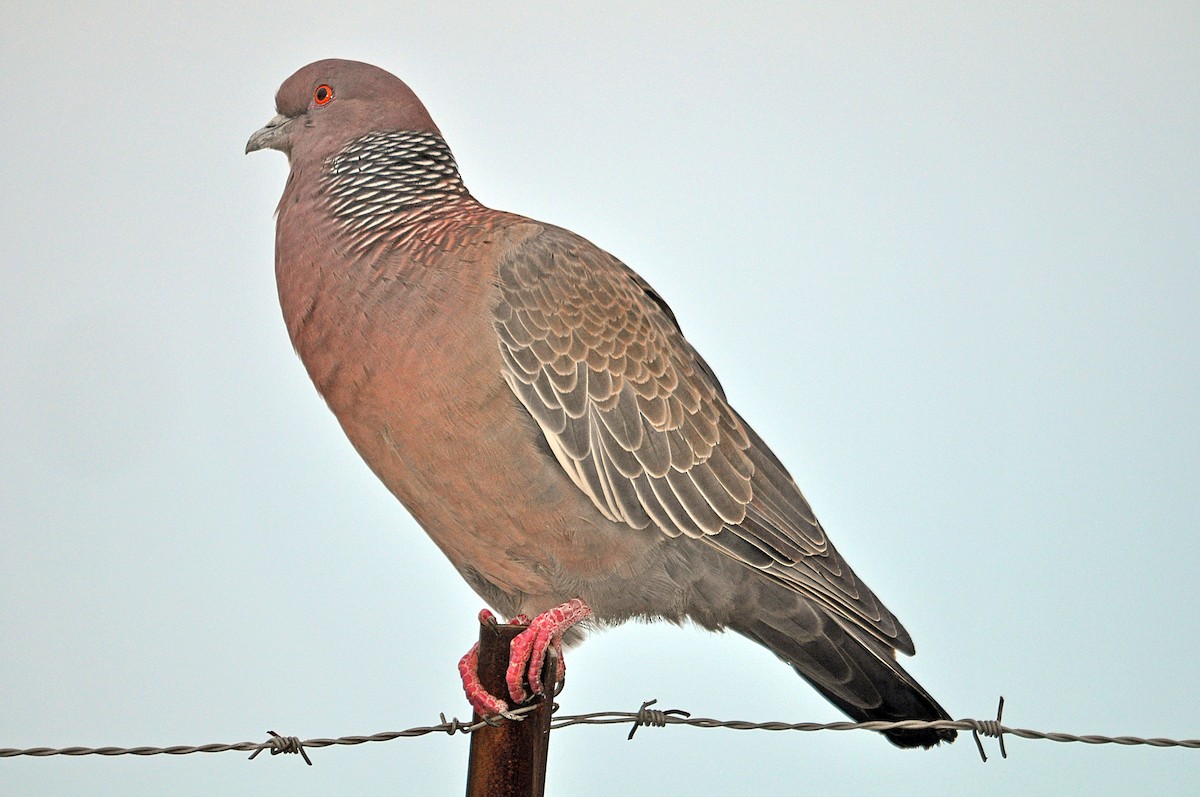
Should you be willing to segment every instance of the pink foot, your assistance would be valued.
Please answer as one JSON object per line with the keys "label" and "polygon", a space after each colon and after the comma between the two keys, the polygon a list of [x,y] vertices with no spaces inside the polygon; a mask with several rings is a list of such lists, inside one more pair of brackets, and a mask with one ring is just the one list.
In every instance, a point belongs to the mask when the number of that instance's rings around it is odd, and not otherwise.
{"label": "pink foot", "polygon": [[484,689],[477,675],[479,643],[475,643],[469,651],[460,660],[458,667],[467,699],[474,711],[482,717],[508,714],[508,708],[505,702],[493,696]]}
{"label": "pink foot", "polygon": [[[591,610],[583,600],[576,598],[531,619],[522,614],[513,618],[512,623],[528,625],[512,642],[510,648],[510,662],[506,676],[510,696],[516,704],[523,703],[529,696],[521,682],[526,674],[533,694],[543,693],[541,672],[547,648],[553,648],[558,660],[558,681],[562,681],[565,670],[562,654],[562,633],[591,614]],[[482,717],[500,716],[509,717],[508,704],[503,700],[488,693],[478,678],[478,643],[461,659],[458,666],[466,697],[475,711]],[[495,622],[495,616],[484,608],[479,615],[480,623]]]}
{"label": "pink foot", "polygon": [[[474,711],[482,717],[488,717],[498,715],[508,716],[508,706],[504,701],[490,694],[483,686],[478,676],[478,662],[479,644],[477,641],[459,661],[458,668],[466,696]],[[478,618],[480,623],[496,622],[495,616],[486,608],[480,611]]]}
{"label": "pink foot", "polygon": [[547,648],[552,646],[558,658],[560,671],[566,672],[562,664],[562,636],[564,632],[591,614],[591,608],[580,598],[575,598],[533,618],[528,627],[513,640],[510,647],[510,661],[506,677],[510,697],[518,704],[529,698],[522,682],[526,672],[530,689],[535,694],[544,694],[541,673]]}

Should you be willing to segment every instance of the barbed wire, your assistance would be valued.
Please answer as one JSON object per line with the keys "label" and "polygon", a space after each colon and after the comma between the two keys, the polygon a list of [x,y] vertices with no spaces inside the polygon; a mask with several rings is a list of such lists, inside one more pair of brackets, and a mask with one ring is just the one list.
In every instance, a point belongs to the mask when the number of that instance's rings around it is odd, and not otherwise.
{"label": "barbed wire", "polygon": [[[802,722],[723,720],[691,716],[689,712],[678,709],[655,710],[656,700],[645,701],[636,712],[606,711],[552,717],[551,728],[558,729],[581,725],[632,725],[627,738],[632,740],[638,728],[683,725],[700,728],[723,728],[735,730],[790,731],[806,732],[863,730],[881,732],[896,730],[954,730],[971,732],[983,761],[988,760],[979,736],[997,738],[1002,757],[1007,757],[1004,736],[1066,743],[1132,745],[1200,749],[1200,739],[1151,738],[1051,732],[1006,726],[1001,723],[1004,701],[1001,697],[996,718],[991,720],[966,719],[927,721],[920,720],[816,723]],[[372,734],[301,740],[294,736],[283,736],[271,730],[267,741],[157,747],[132,747],[0,748],[0,758],[68,756],[121,756],[184,755],[198,753],[251,752],[251,760],[265,750],[272,754],[299,754],[308,765],[313,765],[306,750],[337,746],[349,746],[436,734],[470,734],[497,722],[493,720],[468,723],[440,714],[440,724]],[[541,707],[535,704],[511,711],[514,717],[519,718]]]}

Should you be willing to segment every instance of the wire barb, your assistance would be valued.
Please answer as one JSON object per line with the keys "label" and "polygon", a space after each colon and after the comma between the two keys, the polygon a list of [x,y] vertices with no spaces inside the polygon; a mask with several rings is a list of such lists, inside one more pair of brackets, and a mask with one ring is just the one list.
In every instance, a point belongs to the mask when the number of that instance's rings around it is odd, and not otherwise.
{"label": "wire barb", "polygon": [[643,726],[665,727],[668,722],[668,718],[675,716],[687,718],[691,716],[689,712],[677,709],[661,710],[649,708],[657,702],[657,698],[643,702],[633,720],[633,724],[626,739],[632,740],[637,730]]}
{"label": "wire barb", "polygon": [[464,725],[455,717],[448,721],[444,713],[439,713],[439,717],[443,726],[445,726],[445,732],[452,737],[455,733],[470,733],[470,725]]}
{"label": "wire barb", "polygon": [[980,738],[980,734],[999,740],[999,746],[1002,758],[1007,758],[1004,736],[1005,727],[1001,724],[1004,706],[1004,697],[1000,696],[995,720],[963,720],[972,724],[972,735],[981,758],[985,764],[988,760]]}
{"label": "wire barb", "polygon": [[298,737],[292,736],[284,737],[272,730],[267,732],[272,738],[257,749],[248,758],[252,760],[265,749],[269,749],[272,756],[280,754],[300,754],[307,765],[312,767],[312,763],[304,748],[304,745]]}

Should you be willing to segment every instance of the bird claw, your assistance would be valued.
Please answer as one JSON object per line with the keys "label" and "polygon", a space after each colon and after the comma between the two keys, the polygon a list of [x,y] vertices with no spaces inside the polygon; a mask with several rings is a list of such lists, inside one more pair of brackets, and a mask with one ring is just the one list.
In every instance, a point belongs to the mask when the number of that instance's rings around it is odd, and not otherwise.
{"label": "bird claw", "polygon": [[504,709],[495,714],[487,715],[480,715],[482,722],[490,727],[501,727],[501,719],[507,720],[511,722],[519,722],[524,720],[524,716],[515,713],[506,709]]}
{"label": "bird claw", "polygon": [[552,693],[552,697],[557,698],[565,688],[565,660],[560,646],[552,647],[548,654],[551,661],[551,665],[557,674],[556,682]]}
{"label": "bird claw", "polygon": [[[568,629],[591,614],[591,610],[583,600],[575,598],[535,617],[531,620],[524,614],[515,616],[511,623],[528,626],[510,643],[510,660],[506,675],[509,696],[515,704],[522,704],[533,694],[546,694],[541,677],[544,662],[548,654],[557,665],[557,677],[551,692],[556,697],[565,685],[565,667],[562,651],[562,635]],[[497,716],[519,721],[520,716],[512,714],[504,700],[491,694],[483,687],[478,675],[478,642],[460,660],[458,667],[467,699],[477,714],[490,724]],[[496,625],[497,620],[489,610],[483,609],[478,616],[482,624]],[[529,685],[529,692],[523,687],[526,679]]]}

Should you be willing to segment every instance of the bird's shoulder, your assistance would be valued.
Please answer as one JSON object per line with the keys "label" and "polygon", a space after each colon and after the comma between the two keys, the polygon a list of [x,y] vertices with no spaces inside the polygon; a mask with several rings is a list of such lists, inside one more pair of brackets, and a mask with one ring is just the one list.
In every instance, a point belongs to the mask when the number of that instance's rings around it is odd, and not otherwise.
{"label": "bird's shoulder", "polygon": [[499,298],[495,312],[495,325],[506,367],[505,378],[546,434],[561,463],[606,514],[640,528],[653,522],[669,534],[702,534],[741,519],[745,510],[722,489],[723,498],[715,499],[725,518],[699,497],[692,513],[679,506],[650,516],[634,489],[651,494],[658,480],[675,479],[711,459],[722,448],[735,464],[725,470],[737,496],[747,496],[749,467],[741,451],[748,443],[742,425],[727,405],[718,381],[684,338],[674,314],[650,284],[622,262],[577,234],[543,223],[525,231],[517,245],[506,247],[496,267]]}

